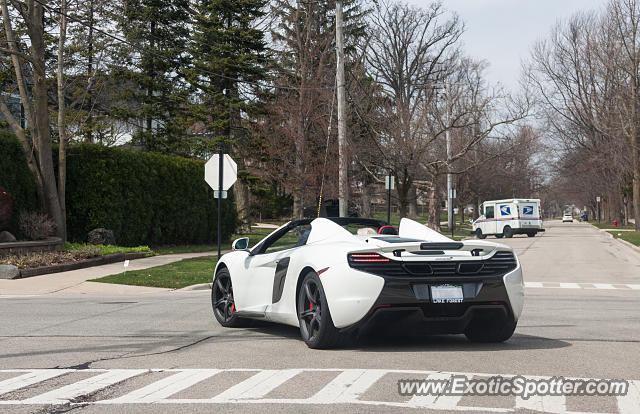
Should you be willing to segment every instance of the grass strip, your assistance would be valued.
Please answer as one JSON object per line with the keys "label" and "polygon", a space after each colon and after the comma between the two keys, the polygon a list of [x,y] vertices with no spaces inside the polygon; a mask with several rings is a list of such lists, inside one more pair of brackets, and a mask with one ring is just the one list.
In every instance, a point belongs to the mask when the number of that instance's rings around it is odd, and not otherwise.
{"label": "grass strip", "polygon": [[129,271],[92,280],[94,282],[165,288],[178,289],[196,284],[207,283],[211,283],[215,266],[217,262],[217,257],[213,256],[202,256],[204,257],[191,258],[168,264],[140,270]]}

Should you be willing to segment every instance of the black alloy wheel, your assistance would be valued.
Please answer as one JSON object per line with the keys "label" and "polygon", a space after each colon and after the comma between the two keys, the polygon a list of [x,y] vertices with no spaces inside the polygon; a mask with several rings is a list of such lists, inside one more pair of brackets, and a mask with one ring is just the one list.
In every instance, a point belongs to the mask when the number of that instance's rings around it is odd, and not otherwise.
{"label": "black alloy wheel", "polygon": [[233,287],[229,271],[225,268],[218,270],[213,283],[211,297],[213,312],[216,319],[223,327],[238,327],[242,324],[243,320],[237,316],[236,311],[233,293]]}
{"label": "black alloy wheel", "polygon": [[324,292],[319,276],[314,272],[309,272],[304,277],[298,293],[297,304],[297,310],[302,338],[310,348],[319,349],[332,347],[337,345],[341,342],[342,336],[333,323]]}

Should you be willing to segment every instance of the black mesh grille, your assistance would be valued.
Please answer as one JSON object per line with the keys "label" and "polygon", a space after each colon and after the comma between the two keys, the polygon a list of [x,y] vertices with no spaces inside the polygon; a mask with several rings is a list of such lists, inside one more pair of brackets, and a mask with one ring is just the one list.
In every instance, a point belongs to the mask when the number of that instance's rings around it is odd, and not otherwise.
{"label": "black mesh grille", "polygon": [[432,261],[408,262],[404,263],[396,260],[390,260],[387,262],[376,262],[374,263],[354,261],[350,254],[348,258],[349,265],[353,268],[370,273],[384,276],[397,277],[430,277],[453,276],[493,276],[502,275],[516,268],[517,264],[515,257],[512,252],[500,251],[494,254],[491,258],[485,260],[463,261]]}

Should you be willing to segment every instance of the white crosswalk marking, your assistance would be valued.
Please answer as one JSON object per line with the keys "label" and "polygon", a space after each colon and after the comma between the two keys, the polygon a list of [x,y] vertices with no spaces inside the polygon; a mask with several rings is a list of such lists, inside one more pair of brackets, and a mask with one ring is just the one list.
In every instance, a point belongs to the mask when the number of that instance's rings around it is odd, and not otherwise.
{"label": "white crosswalk marking", "polygon": [[536,288],[559,289],[577,289],[600,290],[640,290],[640,285],[636,284],[616,284],[583,282],[579,283],[571,282],[525,282],[525,288]]}
{"label": "white crosswalk marking", "polygon": [[547,396],[533,395],[526,399],[519,396],[516,397],[515,403],[516,409],[525,409],[542,412],[559,414],[566,413],[566,398],[563,396]]}
{"label": "white crosswalk marking", "polygon": [[596,289],[612,290],[617,289],[611,284],[593,283]]}
{"label": "white crosswalk marking", "polygon": [[194,369],[192,370],[182,371],[125,395],[111,400],[101,401],[101,403],[109,404],[126,403],[153,403],[167,398],[200,382],[221,372],[221,370],[215,369]]}
{"label": "white crosswalk marking", "polygon": [[86,379],[36,396],[22,401],[23,404],[64,404],[75,398],[92,393],[148,371],[143,369],[123,369],[119,370],[110,370],[101,374]]}
{"label": "white crosswalk marking", "polygon": [[618,396],[617,399],[619,411],[620,414],[637,414],[639,410],[640,404],[640,381],[629,381],[629,387],[628,392],[626,396]]}
{"label": "white crosswalk marking", "polygon": [[[437,395],[415,395],[406,403],[411,407],[416,407],[436,409],[452,409],[457,406],[457,404],[462,397],[462,395],[457,396]],[[449,373],[436,373],[428,376],[427,381],[451,380],[452,375]]]}
{"label": "white crosswalk marking", "polygon": [[[19,376],[2,381],[0,381],[0,395],[4,394],[53,378],[64,374],[73,371],[68,369],[43,369],[41,370],[34,370]],[[6,372],[13,372],[11,371],[3,371]],[[21,371],[13,371],[16,372],[23,372]]]}
{"label": "white crosswalk marking", "polygon": [[295,369],[289,370],[266,370],[262,371],[242,382],[228,389],[222,393],[216,396],[212,399],[216,402],[220,402],[249,399],[260,399],[270,392],[301,372],[301,370]]}
{"label": "white crosswalk marking", "polygon": [[311,401],[324,404],[329,403],[338,403],[357,402],[360,395],[365,392],[383,376],[388,372],[384,370],[359,370],[355,369],[345,371],[340,374],[320,391],[310,398]]}
{"label": "white crosswalk marking", "polygon": [[[489,374],[406,370],[305,368],[276,370],[246,369],[115,369],[111,370],[95,369],[84,370],[68,369],[0,370],[0,374],[15,373],[15,377],[0,381],[0,391],[9,392],[18,390],[24,387],[39,387],[38,383],[68,373],[93,373],[92,377],[22,400],[0,400],[0,405],[30,404],[34,405],[65,404],[75,405],[98,404],[108,405],[129,404],[258,404],[266,405],[285,404],[293,405],[342,404],[354,404],[362,406],[384,406],[408,409],[417,408],[438,411],[486,412],[516,413],[522,411],[544,412],[558,414],[600,414],[568,411],[565,396],[532,396],[526,399],[519,397],[510,397],[513,405],[509,407],[475,407],[459,404],[464,396],[441,393],[437,395],[416,395],[406,401],[379,401],[362,398],[377,384],[376,391],[382,386],[396,388],[397,381],[385,375],[390,374],[404,378],[425,378],[429,380],[448,380],[459,377],[470,379],[488,378],[494,376]],[[209,395],[202,398],[170,399],[174,395],[216,375],[230,372],[249,372],[254,374],[235,385],[229,384],[227,389],[214,397]],[[336,375],[314,395],[308,398],[267,398],[269,393],[282,386],[283,392],[296,383],[295,378],[302,373],[315,373],[332,373]],[[640,380],[631,381],[628,395],[616,397],[619,414],[637,414],[640,406]],[[121,382],[121,388],[116,388],[112,392],[122,389],[125,394],[116,398],[93,401],[72,401]],[[169,376],[137,389],[131,390],[132,382],[125,381],[143,373],[170,372]],[[551,380],[551,377],[527,376],[528,381]],[[425,393],[433,390],[424,389]]]}
{"label": "white crosswalk marking", "polygon": [[579,289],[581,288],[579,284],[577,283],[560,283],[560,288],[567,289]]}

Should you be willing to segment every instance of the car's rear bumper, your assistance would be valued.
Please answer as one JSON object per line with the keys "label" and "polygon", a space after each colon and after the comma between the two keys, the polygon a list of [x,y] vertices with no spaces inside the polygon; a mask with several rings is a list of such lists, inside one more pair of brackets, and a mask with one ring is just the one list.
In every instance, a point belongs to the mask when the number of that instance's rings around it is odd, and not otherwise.
{"label": "car's rear bumper", "polygon": [[[483,278],[448,278],[419,281],[411,279],[385,277],[385,284],[379,296],[365,317],[358,322],[344,329],[346,331],[371,332],[397,330],[404,331],[408,330],[431,334],[452,334],[463,333],[469,324],[478,319],[487,320],[500,324],[512,323],[518,320],[522,308],[523,296],[521,269],[519,266],[515,271],[503,276],[495,276]],[[432,286],[446,284],[463,286],[464,300],[460,303],[434,303],[430,298],[422,300],[416,299],[415,284]]]}

